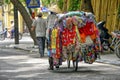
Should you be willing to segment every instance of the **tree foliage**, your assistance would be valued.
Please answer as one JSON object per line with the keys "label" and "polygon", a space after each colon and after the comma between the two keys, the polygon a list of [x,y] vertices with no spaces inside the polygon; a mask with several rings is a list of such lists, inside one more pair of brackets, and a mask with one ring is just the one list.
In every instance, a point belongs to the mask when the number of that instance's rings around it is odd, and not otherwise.
{"label": "tree foliage", "polygon": [[5,0],[5,3],[9,4],[10,2],[10,0]]}
{"label": "tree foliage", "polygon": [[62,11],[64,0],[58,0],[57,3],[58,6]]}
{"label": "tree foliage", "polygon": [[80,4],[81,0],[65,0],[67,1],[63,0],[41,0],[43,5],[48,7],[49,5],[54,4],[52,5],[57,4],[60,9],[64,12],[64,8],[63,10],[64,6],[66,8],[65,11],[73,11],[81,9],[80,8]]}
{"label": "tree foliage", "polygon": [[53,4],[56,4],[57,1],[55,0],[40,0],[42,1],[42,5],[48,7]]}
{"label": "tree foliage", "polygon": [[[5,3],[10,4],[10,0],[5,0]],[[26,0],[19,0],[20,2],[25,3]]]}
{"label": "tree foliage", "polygon": [[50,4],[50,0],[40,0],[42,1],[42,5],[47,6]]}
{"label": "tree foliage", "polygon": [[82,0],[69,0],[69,2],[70,2],[68,7],[68,11],[75,11],[80,9],[80,1]]}

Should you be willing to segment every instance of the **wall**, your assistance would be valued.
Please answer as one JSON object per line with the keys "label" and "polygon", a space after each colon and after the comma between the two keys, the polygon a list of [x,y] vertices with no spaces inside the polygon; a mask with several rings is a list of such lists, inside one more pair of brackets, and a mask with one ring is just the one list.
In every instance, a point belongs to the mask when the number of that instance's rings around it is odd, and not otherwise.
{"label": "wall", "polygon": [[118,11],[118,8],[120,4],[120,0],[91,0],[92,2],[92,4],[95,16],[96,16],[96,21],[98,22],[104,20],[106,21],[106,25],[105,25],[109,30],[110,32],[116,30],[120,30],[120,20],[118,18],[118,13],[117,15]]}
{"label": "wall", "polygon": [[2,6],[0,6],[0,30],[1,32],[3,28],[1,27],[3,27],[2,22],[3,24],[2,15]]}
{"label": "wall", "polygon": [[[12,30],[11,29],[11,23],[9,22],[14,21],[14,17],[13,6],[12,4],[5,4],[4,7],[4,14],[3,19],[4,23],[4,27],[8,28],[8,31]],[[18,22],[19,30],[22,34],[23,30],[23,19],[20,13],[18,13]]]}

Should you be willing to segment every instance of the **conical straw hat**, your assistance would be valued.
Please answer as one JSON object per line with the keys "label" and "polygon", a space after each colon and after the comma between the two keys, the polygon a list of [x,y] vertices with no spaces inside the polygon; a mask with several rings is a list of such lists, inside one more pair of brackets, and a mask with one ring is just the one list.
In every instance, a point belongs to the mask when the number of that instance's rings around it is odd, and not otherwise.
{"label": "conical straw hat", "polygon": [[56,5],[54,5],[50,7],[49,10],[53,12],[59,13],[63,13],[62,12],[58,6]]}

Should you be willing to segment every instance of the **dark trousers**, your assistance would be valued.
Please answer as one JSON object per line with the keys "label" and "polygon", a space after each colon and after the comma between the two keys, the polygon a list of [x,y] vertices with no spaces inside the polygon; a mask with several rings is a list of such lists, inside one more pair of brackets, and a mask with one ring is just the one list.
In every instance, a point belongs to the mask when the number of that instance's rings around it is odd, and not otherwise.
{"label": "dark trousers", "polygon": [[13,28],[11,31],[11,38],[14,38],[14,34],[15,32]]}
{"label": "dark trousers", "polygon": [[53,58],[51,57],[49,57],[49,69],[52,70],[53,70]]}
{"label": "dark trousers", "polygon": [[[48,53],[48,58],[49,66],[49,70],[53,70],[53,59],[51,55],[51,54]],[[52,42],[47,39],[46,43],[47,41],[47,50],[51,50],[49,48],[51,44],[50,42]]]}
{"label": "dark trousers", "polygon": [[37,41],[39,48],[40,57],[43,57],[44,56],[45,44],[45,37],[37,37]]}

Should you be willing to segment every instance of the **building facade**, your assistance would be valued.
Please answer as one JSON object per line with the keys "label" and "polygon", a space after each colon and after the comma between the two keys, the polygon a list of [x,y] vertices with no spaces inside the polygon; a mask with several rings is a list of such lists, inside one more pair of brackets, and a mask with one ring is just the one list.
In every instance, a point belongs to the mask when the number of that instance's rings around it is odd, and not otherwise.
{"label": "building facade", "polygon": [[[0,18],[0,23],[2,23],[2,28],[0,27],[2,29],[7,28],[9,32],[11,29],[11,21],[14,21],[14,9],[12,4],[5,4],[1,6],[0,7],[0,15],[1,13]],[[20,13],[18,11],[18,22],[19,32],[21,32],[22,34],[24,25],[23,22],[24,24],[23,20],[23,19]]]}

